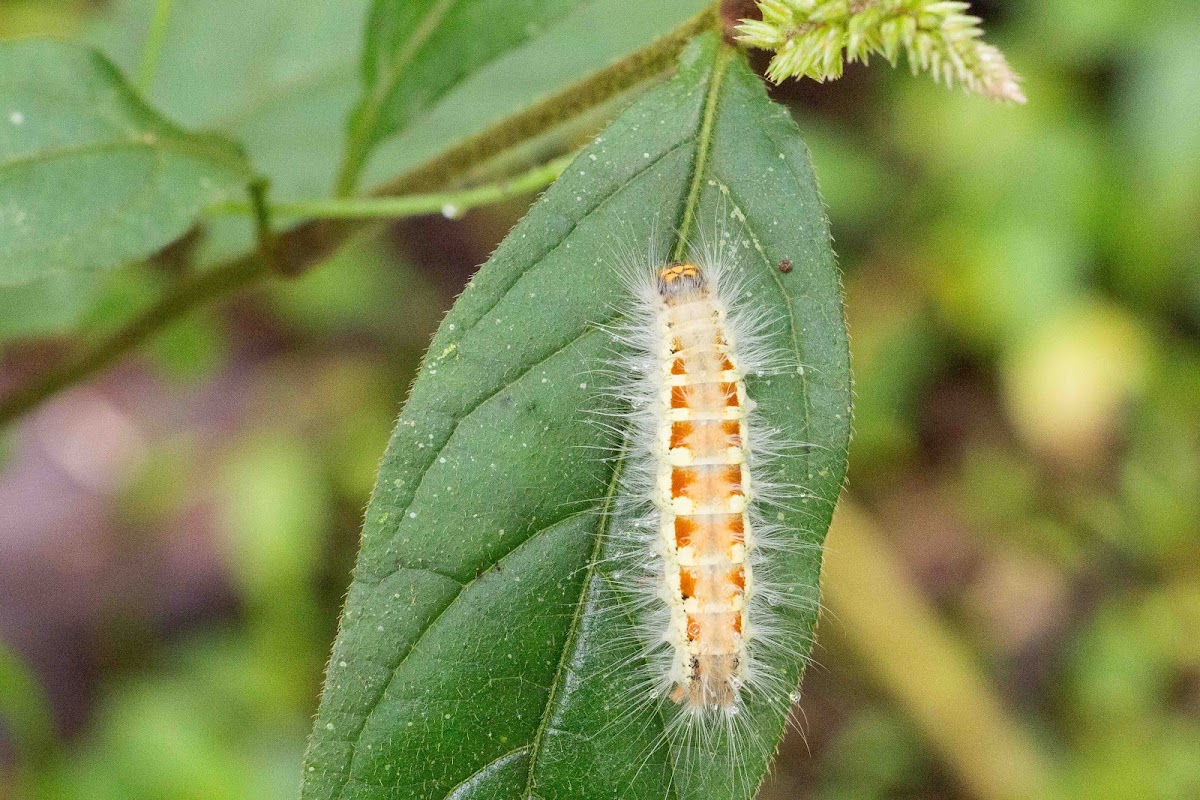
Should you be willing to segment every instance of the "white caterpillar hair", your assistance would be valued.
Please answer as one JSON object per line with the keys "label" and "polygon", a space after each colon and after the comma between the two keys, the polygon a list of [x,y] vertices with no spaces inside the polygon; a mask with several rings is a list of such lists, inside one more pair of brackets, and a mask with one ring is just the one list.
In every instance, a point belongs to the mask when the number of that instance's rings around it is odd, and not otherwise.
{"label": "white caterpillar hair", "polygon": [[[628,654],[612,668],[628,673],[631,695],[613,725],[634,725],[658,718],[663,729],[642,761],[666,747],[678,795],[686,798],[691,781],[728,786],[730,796],[752,793],[762,764],[769,762],[798,693],[798,666],[807,662],[812,643],[806,627],[795,624],[797,615],[813,614],[819,604],[817,586],[796,586],[780,562],[797,551],[817,547],[780,522],[811,495],[780,477],[776,463],[808,447],[790,439],[755,402],[756,388],[778,375],[803,373],[794,353],[775,343],[786,321],[778,310],[752,296],[748,261],[757,245],[744,233],[741,213],[722,198],[710,225],[703,225],[672,258],[670,237],[653,236],[644,246],[629,245],[615,255],[627,301],[606,329],[613,338],[613,356],[599,383],[606,396],[595,416],[607,435],[619,478],[607,545],[595,569],[610,585],[630,624],[627,638],[607,644]],[[698,526],[713,535],[700,546],[678,532]],[[715,541],[725,547],[718,558],[700,552]],[[676,442],[679,429],[693,437]]]}

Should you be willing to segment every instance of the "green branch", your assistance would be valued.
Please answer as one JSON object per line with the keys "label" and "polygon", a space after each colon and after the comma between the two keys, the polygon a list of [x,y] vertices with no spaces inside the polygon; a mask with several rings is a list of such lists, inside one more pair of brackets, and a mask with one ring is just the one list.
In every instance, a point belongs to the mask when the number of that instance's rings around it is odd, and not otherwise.
{"label": "green branch", "polygon": [[107,339],[80,352],[37,381],[0,402],[0,426],[21,415],[51,395],[106,366],[188,312],[276,272],[293,276],[294,263],[289,266],[283,263],[274,238],[266,226],[268,215],[336,218],[353,220],[409,217],[440,212],[452,217],[473,208],[541,189],[555,181],[573,157],[563,157],[507,181],[465,190],[396,197],[334,199],[263,206],[263,184],[251,186],[251,201],[223,203],[208,210],[210,214],[234,214],[254,216],[259,228],[259,244],[255,253],[218,268],[184,279],[157,303]]}
{"label": "green branch", "polygon": [[[561,158],[505,181],[458,191],[429,193],[395,197],[336,198],[317,200],[271,203],[266,206],[272,217],[294,217],[324,219],[396,219],[435,213],[441,213],[450,218],[455,218],[474,208],[541,189],[552,183],[573,159],[574,155]],[[253,203],[232,201],[209,207],[208,215],[247,215],[255,212]]]}

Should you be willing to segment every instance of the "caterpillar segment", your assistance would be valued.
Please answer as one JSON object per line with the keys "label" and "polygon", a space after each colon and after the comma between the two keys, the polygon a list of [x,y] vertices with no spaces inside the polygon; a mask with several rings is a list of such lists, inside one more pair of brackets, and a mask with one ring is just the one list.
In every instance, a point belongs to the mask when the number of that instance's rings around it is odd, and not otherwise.
{"label": "caterpillar segment", "polygon": [[660,516],[661,547],[666,561],[660,591],[671,610],[667,639],[673,650],[671,699],[697,710],[713,708],[735,709],[746,666],[745,647],[749,627],[747,599],[754,588],[748,554],[753,546],[748,511],[751,488],[747,415],[751,405],[726,320],[727,310],[700,268],[691,263],[674,263],[661,268],[657,277],[662,373],[658,441],[659,458],[654,501]]}

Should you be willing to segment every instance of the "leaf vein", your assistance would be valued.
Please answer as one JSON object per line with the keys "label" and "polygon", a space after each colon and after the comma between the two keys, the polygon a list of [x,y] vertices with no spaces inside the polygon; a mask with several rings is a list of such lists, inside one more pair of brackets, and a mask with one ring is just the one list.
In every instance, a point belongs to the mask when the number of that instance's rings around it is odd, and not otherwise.
{"label": "leaf vein", "polygon": [[[353,759],[365,729],[378,707],[379,703],[389,690],[396,676],[412,654],[416,651],[427,634],[436,626],[438,622],[483,575],[480,575],[460,585],[460,589],[455,593],[404,652],[395,666],[388,666],[391,675],[378,694],[369,704],[370,708],[363,717],[362,722],[347,741],[350,746],[346,759],[346,778],[339,787],[336,798],[342,798],[346,787],[352,778]],[[568,522],[576,517],[592,512],[593,508],[586,508],[567,515],[531,533],[494,561],[493,565],[504,560],[538,537]]]}

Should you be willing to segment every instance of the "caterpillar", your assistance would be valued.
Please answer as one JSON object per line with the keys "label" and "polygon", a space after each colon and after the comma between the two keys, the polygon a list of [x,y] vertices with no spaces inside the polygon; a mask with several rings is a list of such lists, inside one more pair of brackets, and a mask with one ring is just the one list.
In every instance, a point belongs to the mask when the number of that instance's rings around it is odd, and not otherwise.
{"label": "caterpillar", "polygon": [[[761,720],[787,717],[797,692],[796,677],[782,665],[807,660],[810,643],[786,619],[790,611],[815,605],[815,591],[797,591],[780,578],[775,563],[781,555],[809,546],[777,522],[784,515],[773,513],[805,495],[803,489],[777,481],[772,464],[794,445],[765,421],[754,398],[754,383],[800,367],[772,343],[778,321],[767,303],[755,303],[743,258],[753,243],[722,221],[682,258],[664,258],[662,244],[651,243],[649,261],[624,258],[620,270],[627,288],[623,322],[612,327],[616,349],[610,382],[623,419],[619,500],[611,535],[618,544],[607,568],[623,588],[630,617],[635,621],[638,655],[622,667],[642,671],[628,716],[655,707],[665,720],[663,738],[677,758],[723,763],[725,771],[750,773],[749,762],[769,758],[777,738]],[[735,773],[730,786],[745,784]]]}
{"label": "caterpillar", "polygon": [[753,530],[747,518],[752,485],[747,462],[750,443],[747,428],[748,402],[742,373],[737,365],[736,346],[726,328],[727,310],[715,295],[705,273],[689,261],[661,267],[657,277],[660,375],[654,377],[661,386],[654,414],[657,422],[653,452],[657,475],[653,499],[659,513],[660,549],[664,562],[660,594],[671,613],[666,638],[673,650],[671,699],[697,709],[734,707],[743,677],[748,609],[746,599],[753,594],[752,571],[746,557],[753,549]]}

